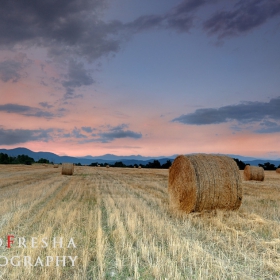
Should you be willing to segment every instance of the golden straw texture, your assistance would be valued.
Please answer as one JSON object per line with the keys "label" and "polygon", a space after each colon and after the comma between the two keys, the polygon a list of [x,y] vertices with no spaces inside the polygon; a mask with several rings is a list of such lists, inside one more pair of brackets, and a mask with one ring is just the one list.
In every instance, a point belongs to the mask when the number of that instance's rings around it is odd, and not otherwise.
{"label": "golden straw texture", "polygon": [[243,175],[244,175],[244,180],[250,180],[263,181],[264,179],[264,169],[261,167],[246,165]]}
{"label": "golden straw texture", "polygon": [[218,155],[197,154],[195,155],[181,155],[176,158],[169,170],[169,180],[168,189],[170,205],[172,209],[188,213],[193,212],[199,212],[203,210],[223,209],[234,210],[240,207],[242,199],[242,184],[238,166],[232,158],[226,156]]}
{"label": "golden straw texture", "polygon": [[72,163],[63,163],[62,165],[62,169],[61,174],[64,175],[73,175],[74,171],[74,164]]}

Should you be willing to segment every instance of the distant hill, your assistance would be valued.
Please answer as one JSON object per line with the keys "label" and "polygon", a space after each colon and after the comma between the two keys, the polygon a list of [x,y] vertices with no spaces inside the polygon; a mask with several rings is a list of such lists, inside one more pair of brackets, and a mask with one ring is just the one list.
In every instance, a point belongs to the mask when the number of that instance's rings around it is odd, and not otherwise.
{"label": "distant hill", "polygon": [[[105,155],[93,157],[93,156],[88,155],[82,158],[90,159],[94,160],[99,159],[112,161],[129,160],[135,160],[144,161],[157,160],[161,159],[166,158],[166,156],[152,157],[147,157],[139,155],[122,156],[118,156],[111,154],[105,154]],[[167,158],[169,159],[176,159],[174,158],[178,155],[173,155],[169,157]]]}
{"label": "distant hill", "polygon": [[11,156],[15,157],[22,154],[27,155],[37,161],[41,158],[47,159],[51,162],[56,163],[61,163],[65,162],[74,163],[79,163],[86,165],[92,163],[92,160],[86,159],[79,159],[74,157],[64,156],[59,156],[53,153],[47,152],[34,152],[28,149],[24,148],[16,148],[14,149],[9,149],[11,150],[4,149],[0,149],[0,153],[5,153]]}
{"label": "distant hill", "polygon": [[[36,162],[41,158],[47,159],[51,162],[56,163],[70,162],[71,163],[80,163],[83,165],[89,165],[96,162],[105,164],[103,163],[113,164],[120,161],[127,165],[141,164],[145,165],[154,160],[158,160],[161,164],[166,163],[167,160],[173,161],[177,155],[173,155],[168,157],[145,157],[140,155],[122,156],[118,156],[111,154],[106,154],[102,156],[98,156],[94,157],[89,155],[84,157],[59,156],[53,153],[47,152],[34,152],[26,148],[19,147],[14,149],[0,149],[0,153],[4,153],[10,156],[16,157],[23,154],[33,158]],[[262,164],[266,162],[269,162],[277,167],[280,163],[280,160],[258,159],[252,157],[248,157],[237,155],[229,155],[228,156],[241,160],[247,164],[258,166],[259,163]]]}
{"label": "distant hill", "polygon": [[[249,157],[243,156],[232,154],[227,154],[227,156],[234,158],[236,158],[244,162],[246,161],[250,161],[257,160],[257,159],[253,157]],[[259,159],[262,160],[264,159]]]}
{"label": "distant hill", "polygon": [[231,154],[227,155],[233,158],[236,158],[242,161],[247,164],[249,164],[253,166],[258,166],[258,164],[264,164],[265,162],[269,162],[277,167],[280,163],[280,159],[275,160],[267,159],[259,159],[251,157],[247,157],[238,155],[229,155]]}
{"label": "distant hill", "polygon": [[[101,156],[96,157],[88,156],[79,158],[67,156],[59,156],[53,153],[47,152],[34,152],[26,148],[16,148],[14,149],[0,149],[0,153],[4,153],[9,155],[15,157],[22,154],[27,155],[31,157],[36,161],[37,161],[41,158],[47,159],[51,162],[56,163],[70,162],[71,163],[80,163],[83,165],[89,165],[96,162],[100,163],[104,163],[113,164],[118,161],[122,161],[126,165],[142,164],[145,165],[149,162],[151,162],[156,159],[162,164],[169,160],[173,161],[173,158],[155,157],[156,158],[148,157],[143,157],[139,155],[134,159],[134,156],[119,156],[108,154]],[[172,157],[176,158],[176,155]]]}

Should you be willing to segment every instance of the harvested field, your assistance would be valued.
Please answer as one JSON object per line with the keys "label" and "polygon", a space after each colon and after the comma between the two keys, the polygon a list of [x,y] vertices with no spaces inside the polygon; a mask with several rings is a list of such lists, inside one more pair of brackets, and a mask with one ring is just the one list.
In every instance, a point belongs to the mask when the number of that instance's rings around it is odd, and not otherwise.
{"label": "harvested field", "polygon": [[[4,259],[0,257],[0,278],[7,279],[129,279],[280,279],[280,177],[275,171],[265,171],[265,181],[243,181],[243,199],[241,207],[236,211],[224,211],[220,210],[175,216],[169,210],[167,189],[168,183],[168,170],[123,168],[105,168],[77,167],[73,176],[62,176],[59,170],[42,166],[0,165],[0,238],[6,243],[6,235],[14,235],[15,241],[8,250],[4,243],[0,248],[0,255],[10,260],[13,256],[19,256],[18,260],[22,260],[23,256],[30,256],[30,265],[13,266],[9,264],[3,267]],[[73,267],[68,259],[65,265],[56,266],[55,261],[46,267],[45,256],[78,256]],[[43,249],[39,241],[43,237],[51,241],[53,237],[63,237],[63,248],[54,248],[50,245]],[[26,237],[27,248],[17,247],[16,237]],[[74,240],[76,248],[66,246],[70,237]],[[37,246],[31,248],[31,237],[38,238]],[[38,256],[42,258],[43,266],[39,263],[35,266]]]}

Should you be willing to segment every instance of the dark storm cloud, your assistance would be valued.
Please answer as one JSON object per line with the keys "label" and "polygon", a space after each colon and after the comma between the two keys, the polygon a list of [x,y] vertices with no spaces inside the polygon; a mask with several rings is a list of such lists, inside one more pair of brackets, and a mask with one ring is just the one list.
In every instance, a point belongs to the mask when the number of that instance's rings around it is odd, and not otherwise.
{"label": "dark storm cloud", "polygon": [[234,8],[234,10],[230,11],[220,11],[212,16],[211,18],[204,22],[204,29],[211,34],[217,34],[219,38],[238,35],[249,31],[263,24],[270,19],[280,14],[280,0],[250,0],[248,1],[238,1]]}
{"label": "dark storm cloud", "polygon": [[3,82],[7,82],[11,80],[13,82],[17,82],[20,78],[21,76],[20,71],[22,70],[22,66],[21,63],[18,62],[13,60],[7,60],[0,62],[0,78]]}
{"label": "dark storm cloud", "polygon": [[[125,24],[118,20],[107,22],[101,20],[102,12],[106,7],[106,0],[35,0],[31,1],[13,0],[2,0],[0,12],[0,47],[12,47],[16,45],[34,46],[46,48],[51,56],[57,60],[69,61],[69,57],[92,61],[102,56],[118,52],[123,41],[132,34],[154,28],[168,28],[187,33],[194,24],[197,10],[207,5],[223,1],[215,0],[185,0],[164,14],[154,15],[143,15],[130,22]],[[210,17],[204,24],[204,29],[211,34],[217,34],[221,37],[240,34],[264,23],[269,19],[280,14],[279,0],[238,1],[233,10],[219,12]],[[9,62],[10,73],[1,73],[1,79],[5,81],[19,79],[18,64]],[[87,75],[81,78],[86,86],[91,84],[92,80]],[[73,86],[69,85],[66,92],[70,96],[74,94]],[[75,84],[80,84],[70,79],[64,83]]]}
{"label": "dark storm cloud", "polygon": [[99,20],[99,11],[103,8],[105,1],[101,0],[35,0],[31,1],[11,0],[1,0],[0,19],[0,45],[5,46],[13,46],[18,43],[22,44],[39,46],[48,48],[50,54],[54,55],[77,55],[90,59],[94,59],[110,52],[116,52],[119,48],[119,40],[113,39],[111,35],[115,33],[118,23],[105,23]]}
{"label": "dark storm cloud", "polygon": [[29,142],[32,141],[42,141],[47,142],[52,139],[51,135],[50,135],[53,130],[51,129],[44,130],[42,129],[34,130],[14,129],[6,129],[0,128],[0,145],[11,145]]}
{"label": "dark storm cloud", "polygon": [[192,113],[175,118],[173,121],[180,122],[185,124],[198,125],[217,124],[235,120],[241,123],[247,123],[260,121],[268,119],[276,120],[280,120],[280,97],[272,99],[268,103],[263,102],[246,102],[236,105],[231,105],[218,108],[211,108],[199,109]]}
{"label": "dark storm cloud", "polygon": [[[125,25],[119,21],[107,22],[100,20],[100,12],[105,6],[105,0],[47,0],[43,1],[39,0],[30,1],[12,0],[1,0],[0,19],[0,45],[5,46],[12,46],[19,43],[46,47],[53,56],[65,56],[69,57],[69,54],[75,55],[92,60],[108,53],[119,51],[121,39],[119,32],[130,30],[136,32],[156,27],[172,28],[182,32],[188,32],[193,25],[193,19],[195,11],[207,4],[217,2],[217,0],[208,1],[204,0],[187,0],[183,1],[165,14],[161,15],[144,15]],[[204,23],[205,30],[212,34],[219,34],[219,36],[227,36],[244,32],[262,24],[270,18],[280,14],[280,5],[279,0],[252,0],[250,1],[238,1],[233,11],[221,11],[217,13]],[[16,73],[11,79],[17,79]],[[7,80],[9,76],[3,78]]]}
{"label": "dark storm cloud", "polygon": [[0,105],[0,112],[13,113],[30,117],[34,117],[45,118],[49,119],[54,117],[58,117],[62,116],[64,111],[62,110],[58,111],[60,112],[54,113],[50,112],[41,110],[41,109],[34,107],[27,106],[23,105],[13,104],[3,104],[5,105]]}

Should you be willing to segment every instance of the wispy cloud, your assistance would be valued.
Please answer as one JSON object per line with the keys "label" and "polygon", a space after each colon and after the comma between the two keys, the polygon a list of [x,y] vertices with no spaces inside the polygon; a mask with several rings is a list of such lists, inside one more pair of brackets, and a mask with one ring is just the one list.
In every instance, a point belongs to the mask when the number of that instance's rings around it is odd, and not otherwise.
{"label": "wispy cloud", "polygon": [[104,143],[110,142],[116,139],[125,138],[129,138],[138,139],[142,138],[142,134],[127,129],[128,127],[128,125],[124,124],[118,126],[110,128],[109,131],[100,133],[98,135],[100,141]]}
{"label": "wispy cloud", "polygon": [[60,117],[63,115],[64,111],[63,107],[62,109],[61,107],[57,112],[53,113],[48,111],[44,111],[39,108],[27,106],[25,105],[13,104],[9,103],[9,104],[0,105],[0,111],[8,113],[12,113],[30,117],[34,117],[50,119],[56,117]]}
{"label": "wispy cloud", "polygon": [[[97,128],[87,127],[78,128],[74,128],[71,132],[66,132],[64,131],[61,135],[61,137],[68,138],[73,138],[79,140],[80,143],[88,143],[92,142],[107,143],[112,142],[117,139],[127,138],[138,139],[142,138],[142,134],[137,132],[135,132],[129,129],[127,124],[120,124],[122,125],[114,126],[107,125],[105,126],[101,126]],[[95,131],[95,133],[92,132]]]}
{"label": "wispy cloud", "polygon": [[[280,121],[280,97],[271,99],[269,102],[244,102],[240,104],[234,105],[225,106],[218,108],[210,108],[198,109],[193,113],[182,115],[172,120],[174,122],[179,122],[184,124],[197,125],[203,125],[216,124],[223,123],[235,120],[241,123],[248,123],[264,121],[269,119]],[[268,125],[269,123],[267,122],[262,124]]]}
{"label": "wispy cloud", "polygon": [[135,32],[144,31],[153,28],[163,28],[165,29],[170,28],[180,32],[189,32],[190,28],[193,27],[194,12],[202,6],[213,2],[214,1],[198,0],[185,0],[178,5],[174,7],[166,13],[161,15],[144,15],[138,18],[133,21],[122,26],[122,28],[128,28]]}
{"label": "wispy cloud", "polygon": [[6,60],[1,62],[0,63],[0,79],[4,82],[13,81],[11,82],[16,82],[20,79],[21,75],[20,72],[22,69],[22,67],[20,63],[16,61],[12,60]]}
{"label": "wispy cloud", "polygon": [[90,127],[81,127],[82,130],[88,133],[92,133],[94,129]]}
{"label": "wispy cloud", "polygon": [[[31,60],[27,58],[26,54],[19,52],[18,54],[14,56],[14,58],[7,59],[3,61],[0,62],[0,78],[3,82],[7,82],[11,81],[15,83],[16,82],[21,78],[26,75],[23,70],[26,66],[30,65],[32,62]],[[0,21],[1,23],[1,18]]]}
{"label": "wispy cloud", "polygon": [[11,145],[24,143],[32,141],[40,141],[47,142],[51,140],[52,138],[50,133],[54,130],[52,129],[45,129],[47,130],[41,129],[32,130],[22,129],[6,129],[0,128],[0,145]]}
{"label": "wispy cloud", "polygon": [[47,102],[40,102],[39,105],[45,108],[49,109],[53,107],[55,107]]}
{"label": "wispy cloud", "polygon": [[210,34],[214,34],[221,38],[240,35],[252,30],[268,21],[270,19],[280,14],[280,2],[277,0],[250,0],[246,1],[238,1],[235,6],[233,10],[227,11],[220,11],[211,16],[208,20],[204,22],[204,29]]}
{"label": "wispy cloud", "polygon": [[81,133],[80,129],[76,128],[72,131],[72,136],[78,139],[82,139],[87,138],[87,136]]}
{"label": "wispy cloud", "polygon": [[89,72],[84,67],[83,63],[74,61],[73,60],[69,62],[68,68],[68,72],[66,76],[66,81],[65,79],[62,83],[66,90],[65,99],[71,98],[75,98],[74,92],[75,88],[86,86],[90,85],[94,83],[94,81]]}
{"label": "wispy cloud", "polygon": [[266,120],[264,120],[264,121],[260,123],[260,128],[259,128],[254,131],[261,134],[268,133],[276,133],[280,132],[280,125],[279,123]]}

